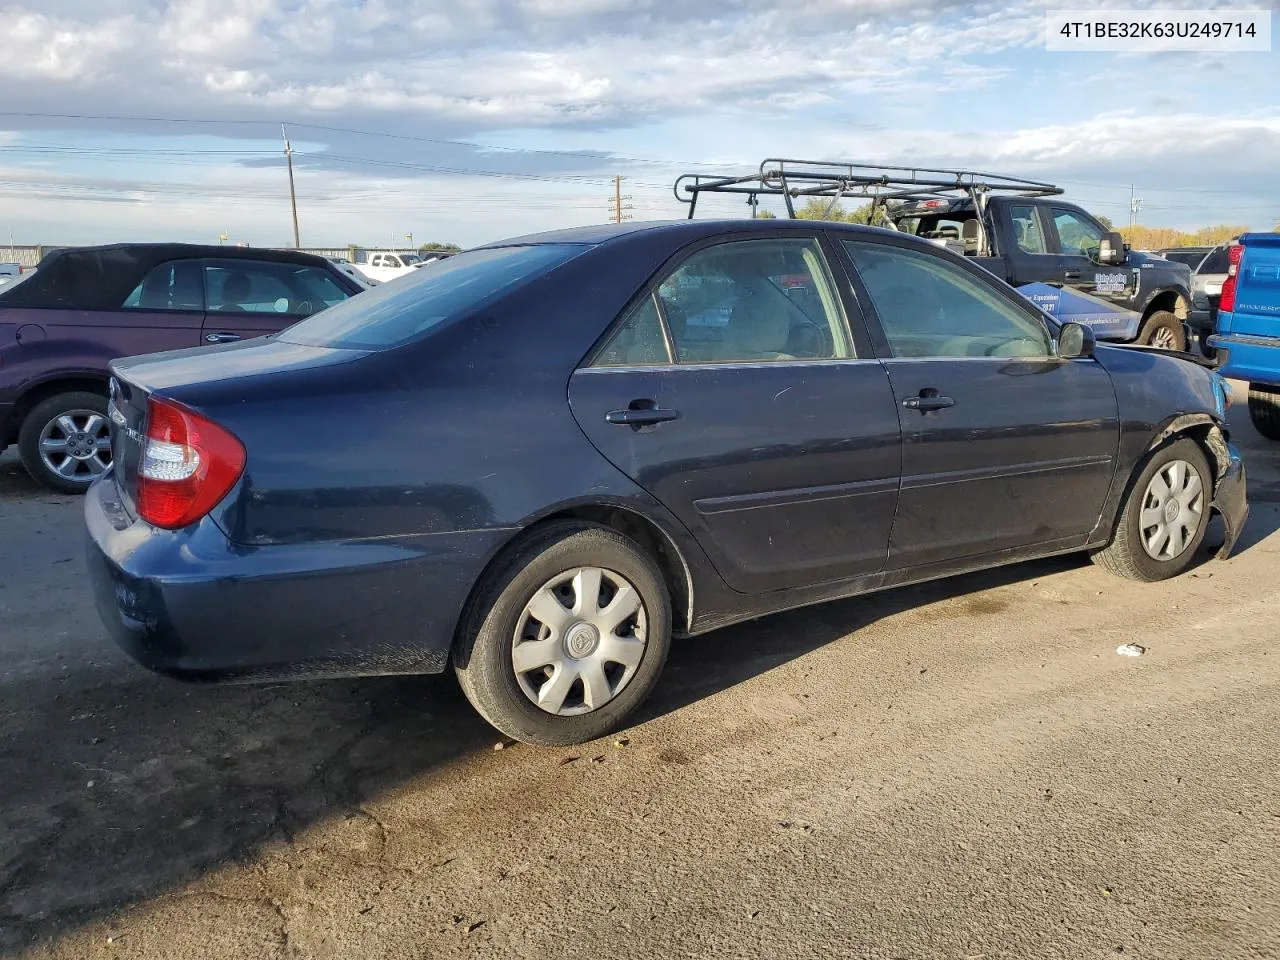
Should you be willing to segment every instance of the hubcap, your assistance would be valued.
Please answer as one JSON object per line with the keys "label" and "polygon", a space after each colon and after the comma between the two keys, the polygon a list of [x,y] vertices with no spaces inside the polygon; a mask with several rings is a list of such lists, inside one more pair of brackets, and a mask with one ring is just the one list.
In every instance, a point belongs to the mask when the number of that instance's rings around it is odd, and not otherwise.
{"label": "hubcap", "polygon": [[1175,345],[1175,339],[1173,331],[1166,327],[1160,327],[1152,334],[1151,344],[1159,348],[1166,349],[1172,349]]}
{"label": "hubcap", "polygon": [[39,439],[39,449],[42,462],[50,471],[66,480],[87,484],[104,472],[111,462],[109,427],[106,418],[92,410],[71,410],[52,419],[44,426]]}
{"label": "hubcap", "polygon": [[1187,550],[1204,520],[1204,488],[1202,478],[1194,466],[1184,460],[1174,460],[1164,465],[1151,480],[1144,495],[1140,521],[1141,538],[1144,550],[1151,558],[1160,561],[1174,560]]}
{"label": "hubcap", "polygon": [[632,679],[643,657],[647,640],[647,614],[638,590],[620,574],[603,568],[586,567],[568,570],[544,584],[527,603],[519,619],[512,640],[512,667],[523,694],[543,711],[557,715],[572,715],[593,712],[616,697]]}

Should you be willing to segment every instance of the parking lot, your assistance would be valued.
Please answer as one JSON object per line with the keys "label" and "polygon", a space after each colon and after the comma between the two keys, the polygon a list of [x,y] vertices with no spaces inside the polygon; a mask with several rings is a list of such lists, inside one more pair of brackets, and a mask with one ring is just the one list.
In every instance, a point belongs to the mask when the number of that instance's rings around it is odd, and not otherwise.
{"label": "parking lot", "polygon": [[[1238,407],[1231,416],[1250,471],[1251,518],[1235,558],[1153,586],[1120,581],[1071,556],[785,614],[677,644],[659,691],[621,737],[562,751],[506,745],[469,709],[450,676],[227,687],[186,686],[143,672],[107,641],[82,579],[80,501],[37,488],[8,453],[0,467],[0,953],[36,957],[668,957],[685,956],[911,958],[1260,957],[1280,954],[1280,656],[1273,647],[1280,608],[1280,448],[1259,439]],[[1127,641],[1148,648],[1140,659],[1116,655]]]}

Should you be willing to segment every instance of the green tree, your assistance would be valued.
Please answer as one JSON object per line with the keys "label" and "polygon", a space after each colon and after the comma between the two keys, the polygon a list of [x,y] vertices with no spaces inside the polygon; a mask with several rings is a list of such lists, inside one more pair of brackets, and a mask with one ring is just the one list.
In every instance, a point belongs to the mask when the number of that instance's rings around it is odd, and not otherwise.
{"label": "green tree", "polygon": [[1096,218],[1104,227],[1109,232],[1115,229],[1112,221],[1104,215],[1097,215]]}
{"label": "green tree", "polygon": [[429,242],[420,245],[418,249],[422,253],[435,251],[456,253],[461,251],[461,247],[454,243]]}
{"label": "green tree", "polygon": [[777,215],[771,211],[767,210],[757,212],[756,217],[758,219],[777,219]]}

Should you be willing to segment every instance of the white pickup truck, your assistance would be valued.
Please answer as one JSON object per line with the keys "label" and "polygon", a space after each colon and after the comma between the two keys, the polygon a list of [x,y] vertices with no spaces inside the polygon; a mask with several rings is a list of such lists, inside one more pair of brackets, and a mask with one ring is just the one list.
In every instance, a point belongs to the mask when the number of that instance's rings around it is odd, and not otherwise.
{"label": "white pickup truck", "polygon": [[366,263],[358,264],[358,269],[373,281],[385,282],[412,273],[415,267],[422,262],[422,257],[414,253],[384,252],[371,252]]}

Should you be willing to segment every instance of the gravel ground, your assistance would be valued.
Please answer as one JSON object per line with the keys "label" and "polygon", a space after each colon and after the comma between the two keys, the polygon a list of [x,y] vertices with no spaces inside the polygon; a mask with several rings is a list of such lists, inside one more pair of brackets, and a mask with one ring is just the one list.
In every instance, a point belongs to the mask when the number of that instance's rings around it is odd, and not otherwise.
{"label": "gravel ground", "polygon": [[[622,737],[564,751],[505,746],[472,714],[449,676],[233,687],[184,686],[137,669],[105,639],[82,582],[79,502],[36,489],[9,454],[0,460],[0,954],[44,958],[355,958],[541,957],[1086,958],[1224,958],[1280,956],[1280,657],[1272,648],[1280,615],[1280,445],[1266,445],[1236,409],[1236,435],[1245,448],[1254,510],[1237,556],[1156,586],[1116,581],[1077,557],[1034,563],[761,620],[677,645],[656,698]],[[1140,659],[1115,654],[1126,641],[1149,648]]]}

